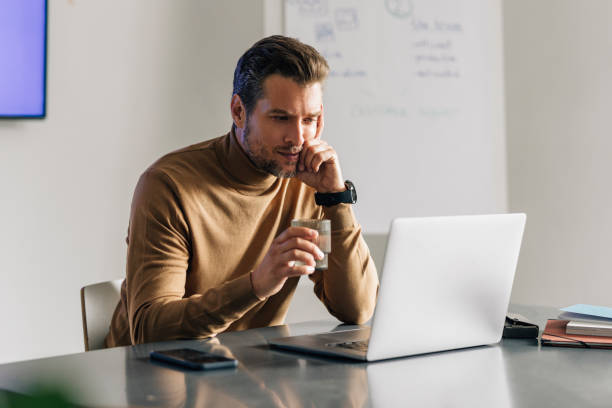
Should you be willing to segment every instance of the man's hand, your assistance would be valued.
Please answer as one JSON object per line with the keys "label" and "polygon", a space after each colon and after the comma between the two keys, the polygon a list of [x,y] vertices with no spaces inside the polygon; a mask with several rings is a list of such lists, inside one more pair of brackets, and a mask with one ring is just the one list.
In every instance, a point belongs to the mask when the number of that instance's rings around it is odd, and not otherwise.
{"label": "man's hand", "polygon": [[[323,259],[324,255],[315,243],[318,238],[318,231],[303,227],[290,227],[280,234],[272,243],[262,262],[252,273],[251,277],[254,293],[261,299],[271,296],[280,291],[287,278],[295,276],[308,275],[314,272],[315,260]],[[305,264],[299,266],[295,265],[296,260]]]}
{"label": "man's hand", "polygon": [[333,148],[325,142],[320,139],[323,128],[323,110],[322,110],[317,122],[317,129],[315,137],[304,142],[297,165],[297,176],[301,181],[322,193],[341,192],[346,190],[343,179],[337,154]]}

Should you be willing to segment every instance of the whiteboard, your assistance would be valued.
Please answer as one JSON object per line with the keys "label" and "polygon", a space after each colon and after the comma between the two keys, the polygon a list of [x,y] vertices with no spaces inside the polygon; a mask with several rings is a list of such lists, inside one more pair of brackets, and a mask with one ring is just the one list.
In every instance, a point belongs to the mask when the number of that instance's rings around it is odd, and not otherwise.
{"label": "whiteboard", "polygon": [[344,177],[353,181],[357,187],[358,201],[355,210],[364,230],[370,233],[386,232],[393,217],[506,212],[506,154],[504,125],[501,1],[495,0],[284,0],[285,34],[314,46],[326,57],[331,69],[324,90],[325,127],[323,136],[338,152]]}

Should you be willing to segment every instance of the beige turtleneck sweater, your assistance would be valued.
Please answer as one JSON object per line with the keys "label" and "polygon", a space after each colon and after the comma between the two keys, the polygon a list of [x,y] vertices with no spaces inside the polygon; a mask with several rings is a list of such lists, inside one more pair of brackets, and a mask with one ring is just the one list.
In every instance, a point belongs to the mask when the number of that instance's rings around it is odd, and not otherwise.
{"label": "beige turtleneck sweater", "polygon": [[147,169],[139,180],[133,197],[128,234],[127,270],[120,301],[114,313],[106,343],[107,347],[184,338],[203,338],[228,330],[237,330],[282,324],[298,281],[298,277],[288,279],[280,292],[264,300],[257,299],[251,284],[250,272],[259,265],[275,237],[285,230],[294,218],[329,218],[332,225],[332,246],[328,270],[315,272],[309,277],[314,283],[314,291],[333,316],[346,323],[363,323],[371,317],[375,305],[378,283],[376,270],[350,205],[342,204],[331,207],[317,206],[314,201],[314,190],[296,178],[278,178],[256,168],[240,147],[233,132],[224,136],[188,147],[164,156]]}

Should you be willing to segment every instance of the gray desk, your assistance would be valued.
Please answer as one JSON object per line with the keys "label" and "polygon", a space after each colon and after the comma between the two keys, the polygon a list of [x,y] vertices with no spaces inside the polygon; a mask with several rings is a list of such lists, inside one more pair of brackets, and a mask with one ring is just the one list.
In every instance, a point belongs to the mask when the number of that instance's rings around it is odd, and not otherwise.
{"label": "gray desk", "polygon": [[[612,406],[612,351],[539,347],[537,342],[529,340],[504,340],[498,345],[397,359],[374,363],[356,363],[272,350],[267,347],[266,338],[334,329],[334,322],[311,322],[223,334],[212,342],[188,341],[159,343],[103,350],[51,358],[0,365],[0,388],[25,393],[33,380],[43,380],[70,385],[77,392],[76,401],[86,406],[214,406],[225,407],[242,406],[289,407],[302,406],[333,407],[371,406],[382,407],[406,406],[483,407],[571,407]],[[203,372],[192,372],[149,361],[148,354],[152,350],[179,346],[231,353],[240,361],[238,369]],[[512,306],[511,310],[525,315],[542,327],[546,318],[555,316],[555,309]]]}

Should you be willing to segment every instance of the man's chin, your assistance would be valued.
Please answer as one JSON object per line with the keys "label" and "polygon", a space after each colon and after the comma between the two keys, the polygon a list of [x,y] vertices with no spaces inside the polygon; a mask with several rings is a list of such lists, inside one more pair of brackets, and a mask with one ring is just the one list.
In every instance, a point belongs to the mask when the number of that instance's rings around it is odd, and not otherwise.
{"label": "man's chin", "polygon": [[277,168],[275,172],[271,173],[273,174],[277,177],[282,178],[291,178],[296,177],[297,172],[295,168],[291,169],[282,169]]}
{"label": "man's chin", "polygon": [[292,178],[296,177],[297,173],[296,171],[290,171],[286,172],[282,172],[276,177],[283,178]]}
{"label": "man's chin", "polygon": [[283,166],[276,162],[269,161],[264,163],[260,168],[275,176],[279,178],[292,178],[296,176],[297,172],[297,164],[291,165]]}

